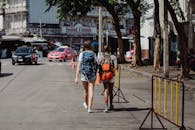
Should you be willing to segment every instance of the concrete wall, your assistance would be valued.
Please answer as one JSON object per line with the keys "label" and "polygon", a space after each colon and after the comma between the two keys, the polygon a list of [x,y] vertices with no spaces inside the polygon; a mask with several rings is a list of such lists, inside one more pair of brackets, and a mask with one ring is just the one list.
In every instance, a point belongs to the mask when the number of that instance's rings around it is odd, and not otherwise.
{"label": "concrete wall", "polygon": [[4,29],[3,28],[3,18],[1,14],[0,16],[0,30]]}

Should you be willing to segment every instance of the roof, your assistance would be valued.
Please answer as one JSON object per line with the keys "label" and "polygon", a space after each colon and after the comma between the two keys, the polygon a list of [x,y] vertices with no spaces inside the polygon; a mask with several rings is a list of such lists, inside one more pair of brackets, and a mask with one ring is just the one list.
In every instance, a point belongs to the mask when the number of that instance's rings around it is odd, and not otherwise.
{"label": "roof", "polygon": [[61,46],[58,48],[70,48],[67,46]]}

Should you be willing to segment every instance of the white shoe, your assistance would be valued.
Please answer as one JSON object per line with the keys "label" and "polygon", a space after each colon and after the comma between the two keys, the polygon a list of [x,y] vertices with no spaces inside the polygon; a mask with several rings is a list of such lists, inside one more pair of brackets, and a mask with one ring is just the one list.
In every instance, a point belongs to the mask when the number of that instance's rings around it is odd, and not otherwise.
{"label": "white shoe", "polygon": [[108,109],[105,109],[104,112],[107,113],[108,113]]}
{"label": "white shoe", "polygon": [[106,104],[104,111],[106,113],[107,113],[109,108],[108,107]]}
{"label": "white shoe", "polygon": [[92,110],[90,109],[88,109],[88,113],[92,113]]}
{"label": "white shoe", "polygon": [[86,110],[88,107],[85,101],[83,104],[83,105]]}

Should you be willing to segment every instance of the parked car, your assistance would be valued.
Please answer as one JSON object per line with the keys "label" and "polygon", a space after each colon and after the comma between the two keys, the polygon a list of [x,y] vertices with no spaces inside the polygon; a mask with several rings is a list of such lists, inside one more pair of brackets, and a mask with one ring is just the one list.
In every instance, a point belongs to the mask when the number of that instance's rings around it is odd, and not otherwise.
{"label": "parked car", "polygon": [[48,59],[48,61],[60,61],[60,62],[73,59],[75,60],[77,58],[77,54],[76,50],[70,47],[66,46],[61,46],[52,51],[48,53],[47,57]]}
{"label": "parked car", "polygon": [[12,65],[15,65],[15,63],[28,63],[32,64],[33,63],[37,64],[38,60],[38,55],[36,51],[36,50],[33,49],[33,47],[18,47],[15,51],[14,53],[13,51],[12,58]]}
{"label": "parked car", "polygon": [[125,56],[125,60],[128,62],[131,62],[133,60],[134,50],[132,49],[128,51],[127,51]]}

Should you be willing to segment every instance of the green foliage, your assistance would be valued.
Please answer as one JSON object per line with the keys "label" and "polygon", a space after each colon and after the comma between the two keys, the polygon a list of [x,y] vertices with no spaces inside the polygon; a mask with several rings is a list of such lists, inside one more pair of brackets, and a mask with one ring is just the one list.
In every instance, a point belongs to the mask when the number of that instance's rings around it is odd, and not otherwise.
{"label": "green foliage", "polygon": [[117,3],[117,0],[108,0],[109,3],[113,5]]}
{"label": "green foliage", "polygon": [[116,0],[45,0],[46,4],[48,7],[47,11],[53,6],[57,7],[57,10],[58,18],[62,20],[63,19],[68,16],[69,17],[80,16],[84,16],[90,11],[93,9],[93,6],[102,6],[107,9],[109,8],[114,10],[116,14],[120,15],[120,16],[125,14],[127,11],[127,9],[123,3],[118,3],[118,1]]}
{"label": "green foliage", "polygon": [[48,7],[49,8],[45,11],[48,11],[52,6],[56,6],[57,7],[57,11],[58,17],[59,19],[63,19],[68,16],[71,17],[78,16],[82,16],[87,14],[91,9],[91,7],[93,0],[92,1],[88,0],[45,0],[46,4]]}

